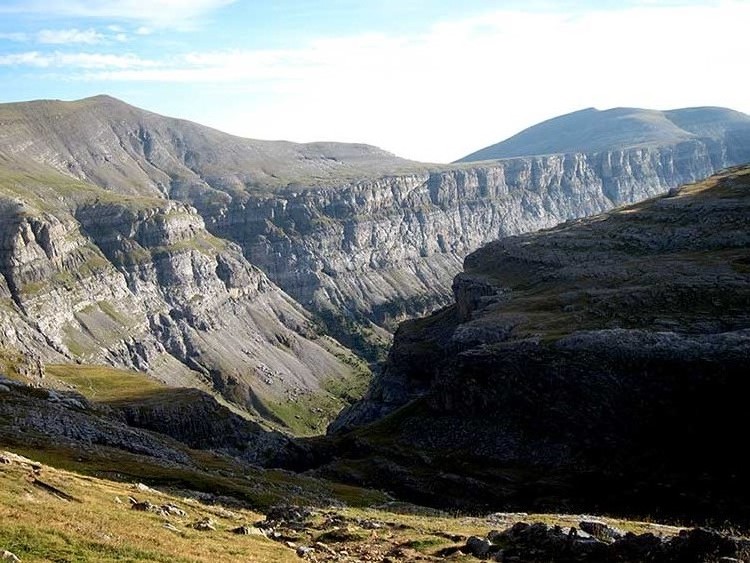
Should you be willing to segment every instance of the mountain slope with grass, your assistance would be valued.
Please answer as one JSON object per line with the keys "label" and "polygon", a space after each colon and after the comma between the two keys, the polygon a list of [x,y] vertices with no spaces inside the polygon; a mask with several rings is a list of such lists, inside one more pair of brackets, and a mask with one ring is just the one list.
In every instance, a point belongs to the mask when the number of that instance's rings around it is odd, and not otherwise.
{"label": "mountain slope with grass", "polygon": [[[610,151],[593,156],[580,153],[513,159],[491,164],[443,166],[407,162],[372,147],[331,143],[299,144],[241,139],[189,122],[155,115],[104,95],[74,102],[44,101],[0,105],[0,346],[37,357],[43,363],[81,362],[144,370],[167,384],[202,388],[269,422],[299,434],[319,434],[337,411],[359,397],[369,378],[368,363],[384,357],[397,322],[450,303],[451,281],[466,254],[495,238],[534,230],[662,193],[680,183],[702,177],[742,156],[717,145],[708,151],[686,152],[667,146]],[[717,116],[713,127],[724,127]]]}
{"label": "mountain slope with grass", "polygon": [[566,153],[589,153],[616,150],[662,146],[678,146],[687,152],[692,144],[708,151],[717,146],[722,146],[730,153],[747,150],[747,139],[750,128],[750,116],[727,108],[711,107],[697,107],[662,111],[633,108],[616,108],[605,110],[589,108],[554,118],[533,126],[499,143],[484,148],[462,158],[457,162],[470,162],[538,155]]}
{"label": "mountain slope with grass", "polygon": [[[203,218],[191,206],[174,200],[117,194],[61,174],[41,164],[24,173],[9,166],[0,169],[0,348],[31,356],[43,363],[79,362],[110,365],[142,370],[171,385],[192,386],[211,391],[260,417],[303,433],[317,433],[344,403],[341,397],[326,390],[361,386],[367,371],[346,348],[313,330],[314,318],[247,261],[237,245],[208,233]],[[308,414],[304,424],[298,424],[297,411]],[[307,401],[322,411],[310,416]]]}

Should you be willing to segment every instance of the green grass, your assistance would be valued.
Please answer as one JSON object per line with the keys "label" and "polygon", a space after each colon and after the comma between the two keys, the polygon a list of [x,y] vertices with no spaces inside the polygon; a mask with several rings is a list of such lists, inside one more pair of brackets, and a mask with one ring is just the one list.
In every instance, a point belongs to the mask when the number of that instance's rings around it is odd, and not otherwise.
{"label": "green grass", "polygon": [[[189,483],[164,481],[160,490],[144,491],[134,489],[129,480],[156,485],[150,478],[153,467],[148,462],[138,465],[132,462],[137,456],[124,457],[112,451],[112,460],[134,474],[97,472],[91,469],[99,463],[89,451],[37,449],[29,445],[10,449],[43,464],[39,478],[81,502],[67,502],[28,484],[29,466],[16,462],[0,465],[0,547],[14,552],[24,563],[42,561],[69,562],[101,561],[108,562],[170,562],[299,561],[294,551],[285,544],[286,537],[274,542],[257,535],[244,536],[231,534],[228,530],[242,524],[251,525],[263,519],[264,506],[231,504],[229,513],[219,504],[205,504],[191,498]],[[203,461],[211,471],[205,473],[214,494],[227,494],[221,483],[235,481],[278,502],[303,504],[315,508],[303,532],[283,531],[292,535],[296,546],[321,542],[338,552],[346,550],[354,560],[369,560],[369,555],[390,553],[395,560],[411,560],[439,556],[441,549],[461,547],[470,535],[484,536],[492,529],[505,529],[520,521],[576,527],[582,516],[553,514],[498,514],[489,519],[441,512],[403,503],[385,503],[386,497],[349,486],[348,493],[358,501],[356,506],[334,507],[325,500],[300,499],[295,491],[302,489],[313,494],[324,482],[283,472],[250,469],[247,475],[231,477],[216,477],[219,472],[229,473],[229,461],[205,452]],[[187,511],[188,517],[165,517],[152,513],[132,511],[127,501],[128,495],[157,505],[172,503]],[[606,524],[635,533],[676,534],[680,529],[651,523],[602,518]],[[213,532],[200,532],[191,528],[189,524],[205,517],[213,518],[217,529]],[[450,559],[457,561],[476,561],[470,557],[458,555]],[[166,530],[165,521],[176,527],[176,531]],[[234,498],[245,499],[235,488]],[[340,491],[347,487],[334,485]]]}
{"label": "green grass", "polygon": [[166,253],[180,253],[188,251],[196,251],[209,256],[213,256],[219,252],[225,251],[228,243],[224,240],[206,233],[202,233],[193,237],[184,239],[168,245],[152,247],[147,250],[154,256]]}
{"label": "green grass", "polygon": [[152,549],[144,549],[130,545],[110,545],[103,541],[98,542],[58,530],[49,530],[31,525],[14,525],[0,525],[0,545],[15,554],[22,554],[25,561],[39,560],[44,561],[95,561],[99,562],[132,561],[151,561],[160,563],[181,562],[190,562],[188,558],[165,554]]}
{"label": "green grass", "polygon": [[362,397],[366,391],[372,376],[370,370],[364,362],[352,354],[339,353],[335,356],[352,369],[346,377],[330,377],[323,381],[320,390],[303,394],[293,399],[277,400],[269,400],[264,403],[274,415],[281,419],[290,431],[296,436],[311,436],[324,434],[328,425],[338,414],[345,407],[351,404]]}
{"label": "green grass", "polygon": [[125,399],[131,400],[137,398],[149,397],[166,389],[164,385],[142,373],[103,366],[70,364],[46,365],[46,374],[75,387],[77,391],[89,399],[99,402],[107,402]]}
{"label": "green grass", "polygon": [[38,214],[45,212],[70,211],[75,206],[90,203],[107,204],[116,203],[132,209],[145,209],[164,205],[164,201],[157,198],[127,195],[121,195],[101,188],[92,184],[71,178],[47,166],[35,163],[24,163],[24,168],[12,168],[8,166],[0,166],[0,195],[23,201],[27,204],[25,208],[27,213]]}

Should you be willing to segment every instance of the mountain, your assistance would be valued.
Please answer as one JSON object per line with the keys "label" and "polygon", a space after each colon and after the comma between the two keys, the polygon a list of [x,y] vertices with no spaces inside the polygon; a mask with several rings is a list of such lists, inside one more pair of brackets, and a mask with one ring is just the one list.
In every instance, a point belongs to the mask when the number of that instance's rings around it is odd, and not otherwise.
{"label": "mountain", "polygon": [[750,358],[750,166],[744,166],[635,205],[531,234],[505,238],[487,245],[467,257],[463,272],[454,279],[454,304],[426,318],[404,322],[397,331],[385,370],[374,380],[364,400],[345,411],[332,428],[339,431],[319,453],[318,474],[364,482],[421,502],[474,510],[574,510],[742,519],[750,518],[750,496],[746,494],[747,466],[736,456],[736,444],[742,440]]}
{"label": "mountain", "polygon": [[243,139],[189,122],[160,116],[104,95],[73,102],[42,101],[0,105],[0,349],[36,355],[41,363],[82,362],[138,369],[172,385],[195,386],[299,434],[320,433],[329,419],[365,388],[369,368],[344,347],[371,361],[383,356],[397,322],[450,303],[451,281],[468,253],[499,237],[532,231],[643,199],[750,158],[750,145],[672,145],[511,159],[489,164],[430,165],[406,161],[370,146],[333,143],[300,144]]}
{"label": "mountain", "polygon": [[681,146],[687,149],[692,144],[701,144],[709,147],[718,143],[725,146],[730,153],[747,150],[747,139],[750,128],[750,116],[729,109],[716,107],[698,107],[663,111],[634,108],[617,108],[601,111],[594,108],[589,108],[554,118],[535,125],[501,142],[484,148],[462,158],[456,162],[471,162],[527,156],[566,153],[585,153],[660,146]]}
{"label": "mountain", "polygon": [[[165,156],[162,170],[149,165],[133,148],[153,150],[153,160],[170,153],[153,142],[154,131],[164,130],[169,142],[181,142],[170,121],[104,97],[70,103],[40,102],[0,106],[0,318],[0,353],[10,357],[19,352],[37,358],[41,364],[72,362],[112,365],[145,371],[174,386],[193,386],[213,392],[264,419],[302,433],[316,433],[344,403],[333,387],[351,393],[364,384],[368,369],[336,341],[314,331],[314,318],[244,257],[241,248],[208,232],[203,218],[193,206],[162,195],[148,176],[172,178],[172,187],[186,185],[188,172]],[[211,145],[214,151],[230,146],[229,136],[187,123],[180,132],[195,137],[195,146]],[[247,155],[263,153],[251,142],[247,142]],[[143,138],[130,144],[127,136],[137,130]],[[355,161],[370,149],[353,149]],[[150,119],[152,141],[144,141]],[[117,126],[129,132],[116,137]]]}
{"label": "mountain", "polygon": [[118,193],[151,197],[166,197],[188,201],[192,196],[202,201],[211,197],[227,200],[225,192],[232,195],[258,188],[269,190],[302,182],[306,186],[341,184],[349,180],[382,175],[403,169],[412,170],[416,165],[368,144],[318,143],[299,144],[282,141],[266,141],[240,138],[192,122],[166,117],[134,107],[114,98],[103,95],[71,102],[41,101],[0,104],[0,149],[8,161],[44,164],[62,173]]}

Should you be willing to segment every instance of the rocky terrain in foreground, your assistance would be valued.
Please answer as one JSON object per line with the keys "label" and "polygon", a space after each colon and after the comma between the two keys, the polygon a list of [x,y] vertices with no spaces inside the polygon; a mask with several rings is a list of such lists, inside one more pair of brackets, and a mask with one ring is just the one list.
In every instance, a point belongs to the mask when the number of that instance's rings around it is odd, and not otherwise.
{"label": "rocky terrain in foreground", "polygon": [[750,365],[750,167],[734,169],[652,200],[534,234],[507,238],[488,245],[466,258],[465,271],[454,279],[455,304],[423,319],[406,322],[398,329],[385,371],[375,379],[364,400],[344,412],[332,428],[341,432],[317,450],[319,458],[306,462],[323,475],[381,487],[422,502],[467,508],[492,508],[602,510],[644,514],[749,519],[750,499],[745,493],[747,467],[735,453],[744,428],[743,403],[749,389],[746,366]]}
{"label": "rocky terrain in foreground", "polygon": [[483,516],[457,516],[402,503],[390,502],[346,507],[340,501],[302,505],[289,503],[260,507],[238,497],[215,495],[176,485],[152,487],[141,482],[86,476],[7,451],[0,452],[0,560],[20,563],[43,561],[127,561],[276,562],[290,561],[333,562],[498,561],[524,563],[555,561],[562,563],[595,562],[648,563],[727,563],[747,560],[749,539],[708,529],[689,529],[643,522],[571,515],[494,513]]}

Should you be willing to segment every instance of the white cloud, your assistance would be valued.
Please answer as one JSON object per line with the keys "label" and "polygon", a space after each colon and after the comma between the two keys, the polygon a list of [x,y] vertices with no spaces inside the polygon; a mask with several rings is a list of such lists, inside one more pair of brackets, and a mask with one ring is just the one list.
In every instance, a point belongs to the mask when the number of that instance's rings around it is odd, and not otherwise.
{"label": "white cloud", "polygon": [[35,51],[31,52],[17,53],[12,54],[0,55],[0,66],[27,66],[44,68],[50,66],[50,57]]}
{"label": "white cloud", "polygon": [[712,5],[689,7],[638,7],[576,15],[502,10],[467,20],[440,24],[421,36],[368,35],[316,40],[302,49],[192,53],[163,65],[88,73],[87,79],[193,83],[224,83],[266,94],[270,101],[262,107],[230,108],[224,117],[216,115],[213,125],[251,136],[300,140],[330,139],[373,142],[405,156],[430,160],[449,160],[495,142],[539,120],[592,105],[602,108],[625,105],[659,108],[714,104],[750,110],[743,89],[725,87],[746,64],[745,22],[750,21],[750,4],[743,2],[724,2]]}
{"label": "white cloud", "polygon": [[50,30],[46,29],[41,31],[36,34],[36,39],[39,43],[46,44],[95,44],[103,42],[105,37],[93,29],[84,30],[72,29]]}
{"label": "white cloud", "polygon": [[201,17],[217,9],[230,4],[236,0],[5,0],[0,6],[0,13],[15,13],[40,14],[60,16],[111,19],[146,23],[155,27],[177,28],[189,26]]}
{"label": "white cloud", "polygon": [[121,55],[88,53],[63,53],[59,52],[49,53],[41,53],[37,51],[0,55],[0,66],[26,66],[61,70],[68,69],[76,69],[80,71],[99,69],[116,69],[120,70],[134,68],[143,69],[156,64],[152,61],[145,60],[132,54]]}

